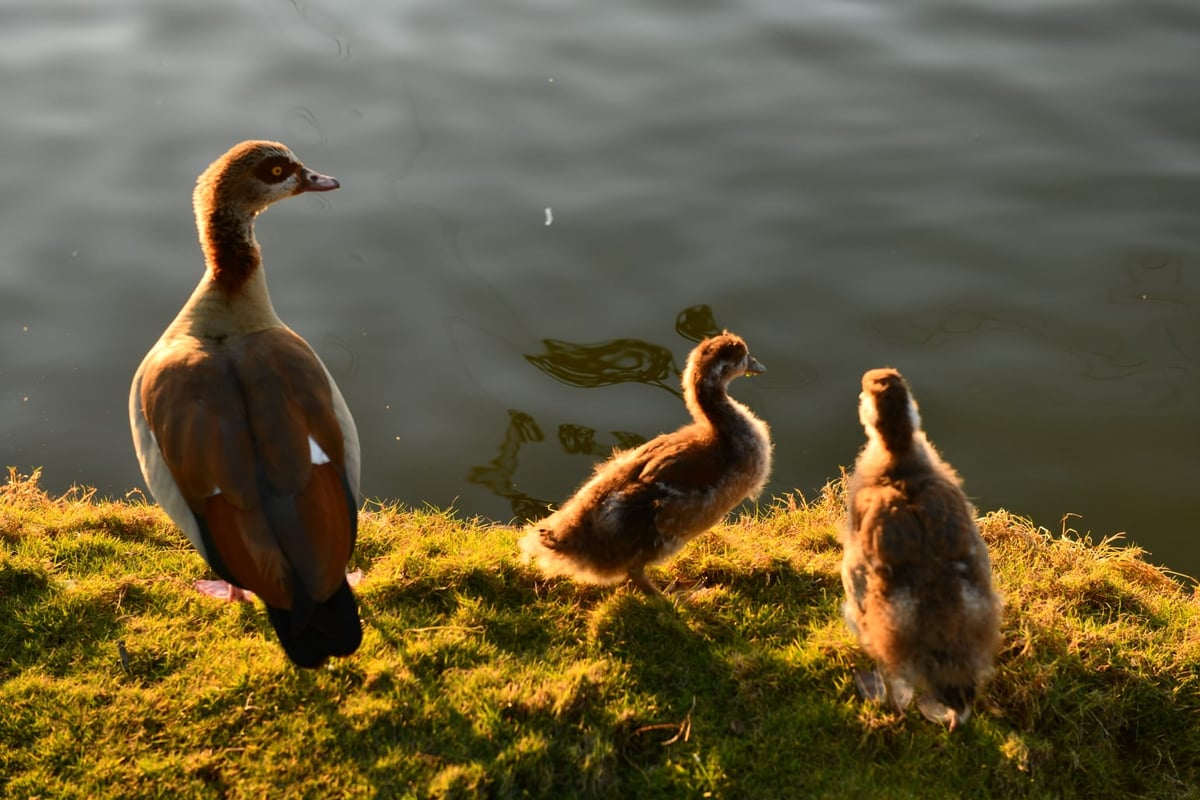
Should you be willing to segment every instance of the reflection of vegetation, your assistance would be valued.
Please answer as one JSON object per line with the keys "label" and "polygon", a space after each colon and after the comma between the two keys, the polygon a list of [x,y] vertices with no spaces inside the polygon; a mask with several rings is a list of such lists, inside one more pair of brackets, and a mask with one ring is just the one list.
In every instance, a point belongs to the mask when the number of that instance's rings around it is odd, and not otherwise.
{"label": "reflection of vegetation", "polygon": [[[680,375],[671,351],[664,347],[637,339],[622,338],[594,344],[581,344],[551,339],[543,340],[545,353],[524,356],[532,364],[550,377],[572,386],[591,388],[633,382],[659,387],[681,398],[681,393],[670,378]],[[467,477],[470,482],[487,487],[510,502],[515,516],[524,520],[535,519],[545,514],[549,505],[516,488],[512,478],[518,467],[517,454],[525,442],[542,442],[545,437],[534,419],[524,412],[510,410],[508,426],[496,457],[486,465],[473,468]],[[614,447],[625,449],[644,443],[645,438],[635,433],[618,431],[611,432],[615,441],[607,444],[597,443],[595,428],[565,422],[558,427],[558,439],[565,453],[607,458]],[[698,305],[682,310],[675,318],[675,331],[685,339],[696,342],[721,332],[709,305]]]}
{"label": "reflection of vegetation", "polygon": [[565,452],[569,454],[596,454],[595,435],[595,430],[584,426],[572,424],[563,424],[558,427],[559,440],[563,447]]}
{"label": "reflection of vegetation", "polygon": [[[680,392],[666,380],[671,376],[680,374],[671,352],[667,348],[638,339],[620,338],[594,344],[581,344],[551,339],[543,340],[546,352],[535,355],[526,355],[526,359],[543,372],[566,384],[583,388],[592,388],[628,382],[635,382],[658,386],[680,397]],[[705,304],[683,309],[676,317],[675,328],[679,336],[697,343],[709,336],[719,334],[722,330],[716,323],[711,308]]]}
{"label": "reflection of vegetation", "polygon": [[710,306],[706,305],[697,305],[685,309],[677,315],[675,327],[677,333],[684,338],[697,343],[708,337],[720,334],[723,330],[716,322]]}
{"label": "reflection of vegetation", "polygon": [[[545,437],[534,419],[524,412],[509,410],[509,423],[497,455],[488,465],[473,468],[468,475],[469,482],[486,487],[509,501],[514,515],[519,520],[528,521],[540,518],[548,512],[552,504],[532,496],[516,487],[512,479],[518,467],[517,456],[521,446],[528,442],[542,442]],[[614,448],[625,449],[636,446],[645,441],[644,437],[630,432],[613,432],[614,442],[606,444],[596,442],[596,430],[581,425],[563,424],[558,427],[558,439],[566,453],[587,455],[604,458],[608,457]],[[580,483],[585,475],[580,474]]]}
{"label": "reflection of vegetation", "polygon": [[468,481],[491,489],[496,495],[508,499],[517,518],[524,520],[536,519],[544,514],[549,504],[518,490],[512,480],[517,468],[517,455],[521,446],[528,441],[544,441],[544,435],[533,418],[524,412],[509,410],[509,423],[497,455],[488,465],[474,467],[468,475]]}
{"label": "reflection of vegetation", "polygon": [[635,339],[617,339],[595,344],[582,344],[548,339],[542,341],[547,351],[540,355],[527,355],[526,359],[540,370],[563,383],[584,388],[591,388],[627,382],[636,382],[658,386],[678,394],[676,390],[666,384],[665,380],[673,371],[677,373],[671,352],[665,348]]}
{"label": "reflection of vegetation", "polygon": [[566,453],[573,454],[586,454],[605,457],[610,455],[613,448],[626,449],[637,446],[646,441],[644,437],[634,433],[615,431],[611,433],[616,438],[616,443],[605,445],[596,443],[595,438],[596,433],[595,429],[575,424],[561,424],[558,430],[558,438]]}

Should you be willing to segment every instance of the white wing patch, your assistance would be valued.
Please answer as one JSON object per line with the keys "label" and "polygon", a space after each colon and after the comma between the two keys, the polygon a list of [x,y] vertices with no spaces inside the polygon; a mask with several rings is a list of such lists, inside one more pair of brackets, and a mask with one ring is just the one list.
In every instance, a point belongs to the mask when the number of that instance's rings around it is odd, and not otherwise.
{"label": "white wing patch", "polygon": [[309,438],[311,461],[314,465],[330,463],[330,459],[327,455],[311,436]]}

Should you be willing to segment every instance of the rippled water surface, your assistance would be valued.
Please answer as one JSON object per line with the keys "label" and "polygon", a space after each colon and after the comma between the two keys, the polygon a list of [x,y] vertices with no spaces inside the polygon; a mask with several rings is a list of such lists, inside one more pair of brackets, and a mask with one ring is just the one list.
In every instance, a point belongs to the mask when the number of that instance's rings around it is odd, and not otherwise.
{"label": "rippled water surface", "polygon": [[1195,524],[1200,463],[1200,7],[1192,0],[1130,2],[633,2],[229,2],[203,4],[9,0],[0,10],[0,459],[25,471],[42,464],[51,489],[82,482],[115,496],[141,484],[127,431],[126,387],[138,363],[202,274],[189,201],[195,175],[241,138],[280,138],[313,168],[339,177],[342,190],[279,204],[258,221],[275,307],[324,357],[354,411],[363,440],[365,493],[508,520],[565,497],[614,444],[635,442],[683,422],[676,375],[694,338],[721,326],[742,334],[770,371],[733,389],[773,427],[778,459],[770,494],[815,490],[852,461],[863,437],[855,413],[861,372],[890,363],[913,383],[929,431],[983,510],[1005,506],[1057,531],[1061,520],[1098,538],[1121,531],[1175,570],[1200,574]]}

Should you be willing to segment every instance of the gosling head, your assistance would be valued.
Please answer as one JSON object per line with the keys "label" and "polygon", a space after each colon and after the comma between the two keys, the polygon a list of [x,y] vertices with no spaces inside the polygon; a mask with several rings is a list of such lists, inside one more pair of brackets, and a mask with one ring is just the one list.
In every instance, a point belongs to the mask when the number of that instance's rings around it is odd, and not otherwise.
{"label": "gosling head", "polygon": [[766,371],[765,366],[751,355],[746,344],[742,338],[727,331],[700,342],[690,354],[684,372],[684,387],[701,386],[725,389],[731,381],[744,375],[757,375]]}
{"label": "gosling head", "polygon": [[880,441],[890,453],[904,452],[912,446],[913,437],[922,427],[917,405],[903,377],[896,369],[890,367],[870,370],[862,376],[862,390],[860,394],[859,418],[869,438]]}

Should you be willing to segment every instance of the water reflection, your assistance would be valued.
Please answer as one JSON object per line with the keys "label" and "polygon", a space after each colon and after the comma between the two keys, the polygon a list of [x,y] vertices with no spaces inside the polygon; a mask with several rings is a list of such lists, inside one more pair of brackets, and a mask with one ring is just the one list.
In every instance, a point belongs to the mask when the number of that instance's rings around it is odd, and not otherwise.
{"label": "water reflection", "polygon": [[875,321],[871,326],[884,338],[930,349],[961,343],[962,339],[1005,338],[1036,342],[1038,352],[1043,355],[1058,352],[1069,354],[1079,365],[1077,373],[1092,381],[1114,381],[1153,375],[1185,391],[1191,367],[1197,362],[1196,318],[1188,313],[1188,302],[1179,268],[1171,264],[1127,267],[1120,283],[1108,289],[1110,311],[1105,317],[1058,317],[1019,307],[999,307],[989,310],[964,310],[956,305],[930,308],[920,315],[897,315]]}
{"label": "water reflection", "polygon": [[[681,397],[677,384],[680,371],[669,348],[638,339],[621,338],[593,344],[583,344],[551,339],[543,340],[544,353],[526,354],[524,358],[541,371],[558,381],[581,388],[593,388],[634,381],[659,388]],[[518,454],[524,443],[544,441],[545,436],[534,417],[522,411],[509,409],[509,421],[497,454],[488,464],[471,468],[467,480],[474,484],[483,486],[510,503],[514,515],[519,521],[542,517],[551,506],[550,502],[536,498],[517,488],[513,478],[518,467]],[[581,424],[563,423],[558,426],[557,437],[564,453],[606,458],[614,448],[625,449],[638,446],[646,440],[642,435],[625,431],[611,431],[612,441],[598,442],[596,429]],[[721,332],[709,305],[698,305],[683,309],[676,317],[675,330],[684,339],[695,342]]]}
{"label": "water reflection", "polygon": [[[304,106],[296,106],[289,111],[285,119],[289,123],[289,127],[310,130],[316,134],[318,142],[322,145],[328,144],[328,140],[324,131],[315,114],[308,108]],[[293,121],[297,124],[292,125]]]}
{"label": "water reflection", "polygon": [[1190,368],[1200,363],[1200,321],[1191,310],[1200,296],[1190,287],[1185,285],[1183,265],[1167,254],[1148,254],[1134,258],[1125,267],[1125,277],[1120,284],[1110,289],[1109,300],[1113,305],[1146,307],[1153,309],[1151,318],[1159,324],[1171,349],[1188,363],[1179,365]]}
{"label": "water reflection", "polygon": [[645,437],[633,432],[621,431],[611,431],[614,441],[610,443],[597,443],[595,439],[596,433],[595,429],[575,424],[561,424],[558,429],[558,438],[567,454],[586,454],[605,457],[611,454],[613,448],[626,449],[638,446],[646,441]]}
{"label": "water reflection", "polygon": [[675,326],[676,331],[684,338],[697,343],[708,337],[722,333],[723,328],[717,325],[711,307],[705,304],[687,307],[677,315]]}
{"label": "water reflection", "polygon": [[528,442],[539,442],[544,440],[544,435],[534,419],[524,412],[510,409],[508,425],[496,456],[488,464],[472,468],[467,477],[469,482],[486,487],[499,497],[507,499],[517,520],[530,520],[543,516],[550,503],[535,498],[516,488],[512,478],[518,467],[517,456],[522,445]]}
{"label": "water reflection", "polygon": [[349,60],[351,56],[351,41],[345,25],[333,15],[321,8],[299,0],[288,0],[300,17],[310,29],[329,40],[337,47],[337,55],[339,59]]}
{"label": "water reflection", "polygon": [[[583,388],[591,388],[627,382],[637,382],[656,386],[681,397],[674,380],[667,384],[667,378],[680,375],[670,349],[638,339],[621,338],[594,344],[582,344],[550,339],[543,340],[544,354],[524,356],[528,361],[545,373],[566,384]],[[683,338],[696,342],[721,332],[709,305],[698,305],[683,309],[676,317],[675,329]]]}
{"label": "water reflection", "polygon": [[671,352],[659,346],[636,339],[617,339],[595,344],[581,344],[548,339],[543,341],[546,353],[538,355],[525,355],[526,359],[541,371],[566,384],[583,388],[593,388],[627,382],[636,382],[657,386],[679,395],[679,391],[666,384],[666,380],[675,369]]}

